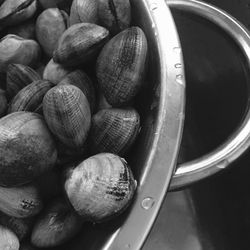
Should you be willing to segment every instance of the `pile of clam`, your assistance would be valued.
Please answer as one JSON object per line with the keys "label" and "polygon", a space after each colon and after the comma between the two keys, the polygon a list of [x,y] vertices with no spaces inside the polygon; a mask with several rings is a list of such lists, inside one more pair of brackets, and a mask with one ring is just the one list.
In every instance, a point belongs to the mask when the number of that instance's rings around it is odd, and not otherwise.
{"label": "pile of clam", "polygon": [[108,220],[122,213],[130,203],[136,190],[136,182],[125,158],[135,141],[140,131],[140,114],[131,106],[144,83],[147,52],[147,40],[141,28],[131,25],[131,8],[129,0],[0,0],[0,32],[2,37],[0,41],[0,250],[33,249],[51,247],[61,245],[76,235],[81,229],[86,221],[96,223]]}

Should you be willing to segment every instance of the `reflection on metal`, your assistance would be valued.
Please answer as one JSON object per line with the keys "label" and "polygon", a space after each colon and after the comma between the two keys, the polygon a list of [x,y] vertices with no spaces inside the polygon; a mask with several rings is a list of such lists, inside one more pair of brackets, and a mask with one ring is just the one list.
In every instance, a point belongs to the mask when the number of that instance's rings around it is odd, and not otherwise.
{"label": "reflection on metal", "polygon": [[[250,108],[246,107],[247,111],[242,122],[234,133],[230,137],[227,141],[211,152],[201,157],[191,161],[180,164],[177,168],[171,183],[170,189],[174,190],[185,187],[185,186],[210,176],[228,167],[231,163],[245,152],[250,145]],[[250,36],[247,30],[234,18],[225,12],[218,8],[200,1],[192,0],[167,0],[167,4],[171,7],[200,16],[208,20],[224,30],[234,40],[245,56],[246,63],[250,68]]]}

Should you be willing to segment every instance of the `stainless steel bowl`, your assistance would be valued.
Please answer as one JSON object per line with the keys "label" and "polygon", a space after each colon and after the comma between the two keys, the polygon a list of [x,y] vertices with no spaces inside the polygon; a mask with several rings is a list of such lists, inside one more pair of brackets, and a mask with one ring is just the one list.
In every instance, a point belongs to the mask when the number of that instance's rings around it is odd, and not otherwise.
{"label": "stainless steel bowl", "polygon": [[136,145],[132,150],[128,160],[134,173],[138,183],[137,192],[129,210],[124,214],[118,218],[106,223],[93,225],[89,224],[85,224],[82,232],[74,239],[65,245],[55,249],[75,250],[86,249],[111,249],[115,250],[130,249],[139,249],[143,243],[155,219],[167,189],[175,166],[182,134],[184,114],[184,98],[185,86],[182,57],[182,53],[176,28],[170,12],[164,0],[131,0],[133,21],[133,24],[141,27],[146,34],[149,44],[149,64],[147,78],[147,86],[137,99],[136,107],[142,115],[142,129]]}
{"label": "stainless steel bowl", "polygon": [[[228,86],[225,82],[223,92],[231,94],[231,100],[225,100],[228,96],[223,94],[216,99],[215,97],[221,90],[220,83],[216,81],[224,74],[230,75],[230,68],[229,70],[230,60],[226,62],[227,54],[219,51],[216,47],[209,46],[209,42],[204,46],[199,43],[203,40],[199,38],[200,32],[189,35],[197,38],[193,44],[189,44],[193,48],[197,48],[197,55],[191,55],[189,52],[189,58],[185,58],[185,48],[184,51],[184,58],[185,66],[196,57],[199,57],[196,64],[192,65],[191,71],[195,72],[196,79],[192,78],[190,83],[187,80],[187,93],[189,89],[189,85],[196,83],[201,85],[196,87],[196,95],[202,95],[204,96],[192,97],[200,100],[193,109],[199,109],[198,114],[201,118],[203,123],[196,124],[197,132],[203,125],[203,134],[205,133],[216,142],[216,136],[224,140],[214,144],[215,146],[191,160],[178,165],[175,173],[171,182],[171,190],[179,189],[212,175],[222,170],[227,168],[249,148],[250,144],[250,111],[249,104],[250,96],[248,90],[249,86],[242,87],[242,78],[235,79],[235,84],[233,88],[229,86],[230,79],[228,79]],[[250,66],[250,36],[248,30],[244,28],[242,24],[233,17],[224,11],[214,6],[200,1],[192,0],[168,0],[167,4],[174,10],[178,9],[183,15],[191,15],[193,19],[202,24],[204,30],[211,28],[215,30],[219,29],[227,41],[233,41],[230,46],[235,43],[240,50],[243,56],[238,65],[234,65],[236,69],[239,65],[244,64],[245,70],[242,74],[246,79],[247,72]],[[218,62],[220,57],[224,57],[224,68],[216,68],[216,64],[213,66],[209,54],[218,54]],[[214,124],[218,118],[211,113],[217,113],[222,110],[224,104],[224,109],[220,116],[225,118],[220,120],[221,124],[220,128]],[[236,116],[237,118],[234,127],[227,131],[231,132],[220,137],[218,130],[220,129],[221,134],[233,123]],[[199,151],[204,146],[204,142],[201,141],[192,146],[196,147],[195,151]],[[235,112],[236,106],[245,101],[244,108]],[[245,88],[245,97],[240,99],[238,94]],[[211,107],[203,106],[203,100],[207,100]],[[210,81],[214,74],[214,82]],[[207,51],[199,54],[202,49]],[[210,101],[206,95],[211,95]],[[213,102],[217,102],[217,107]],[[189,34],[183,34],[187,37]],[[187,104],[187,113],[189,108]],[[212,62],[216,63],[216,59]],[[202,77],[205,79],[197,79]]]}

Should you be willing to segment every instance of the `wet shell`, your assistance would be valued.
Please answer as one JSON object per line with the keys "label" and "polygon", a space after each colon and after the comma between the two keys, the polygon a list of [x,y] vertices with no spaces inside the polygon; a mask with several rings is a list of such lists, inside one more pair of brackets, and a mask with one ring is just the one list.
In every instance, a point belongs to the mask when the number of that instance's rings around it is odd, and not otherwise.
{"label": "wet shell", "polygon": [[28,218],[23,219],[21,218],[17,218],[10,216],[7,215],[3,213],[1,213],[0,216],[0,224],[3,226],[8,228],[14,232],[17,236],[20,241],[21,241],[30,233],[32,225],[32,219]]}
{"label": "wet shell", "polygon": [[41,211],[43,205],[39,194],[37,189],[33,186],[21,186],[23,187],[13,188],[8,188],[0,187],[0,211],[10,216],[12,216],[18,218],[25,218],[33,216],[37,214]]}
{"label": "wet shell", "polygon": [[8,33],[11,34],[13,34],[21,37],[25,39],[35,39],[35,20],[31,19],[33,20],[27,20],[27,21],[22,23],[18,25],[13,26],[8,29]]}
{"label": "wet shell", "polygon": [[55,84],[58,84],[69,72],[70,74],[70,70],[65,68],[60,64],[55,63],[53,60],[54,59],[51,59],[46,66],[43,73],[43,78],[48,80]]}
{"label": "wet shell", "polygon": [[16,235],[10,230],[5,227],[4,227],[0,225],[0,249],[3,250],[19,250],[19,248],[20,244],[18,239]]}
{"label": "wet shell", "polygon": [[5,1],[0,7],[0,24],[1,28],[17,24],[28,19],[34,15],[37,9],[37,1],[35,0],[5,0]]}
{"label": "wet shell", "polygon": [[90,105],[91,110],[93,114],[93,112],[95,108],[95,90],[93,84],[91,80],[86,73],[81,70],[76,70],[65,76],[59,84],[71,84],[79,88],[84,94],[87,98]]}
{"label": "wet shell", "polygon": [[31,241],[34,246],[45,248],[43,247],[51,247],[63,244],[65,242],[74,236],[81,229],[82,223],[74,212],[70,210],[68,206],[65,201],[56,201],[49,207],[47,209],[40,217],[34,227],[32,232]]}
{"label": "wet shell", "polygon": [[125,160],[113,154],[107,153],[103,153],[91,157],[79,164],[76,168],[72,169],[68,172],[66,181],[64,187],[69,200],[76,211],[83,219],[98,222],[119,214],[128,206],[132,198],[136,188],[136,183],[133,177],[133,175]]}
{"label": "wet shell", "polygon": [[11,113],[19,111],[29,111],[34,112],[42,103],[44,95],[46,94],[48,90],[52,88],[54,85],[50,82],[46,80],[37,80],[39,81],[35,81],[24,88],[18,92],[18,94],[14,97],[9,106],[8,113]]}
{"label": "wet shell", "polygon": [[0,118],[5,115],[8,105],[7,107],[7,100],[6,95],[4,90],[0,89]]}
{"label": "wet shell", "polygon": [[53,133],[61,142],[67,146],[72,148],[79,149],[83,148],[86,139],[90,128],[91,120],[91,116],[89,104],[87,99],[80,89],[74,86],[70,85],[62,85],[54,87],[48,91],[44,98],[43,103],[43,111],[45,119],[50,129]]}
{"label": "wet shell", "polygon": [[1,39],[0,42],[0,71],[3,72],[7,69],[8,65],[12,63],[21,64],[25,65],[32,66],[39,61],[40,55],[40,48],[37,42],[33,40],[25,39],[21,37],[15,35],[9,34]]}
{"label": "wet shell", "polygon": [[47,171],[53,167],[57,158],[57,153],[54,141],[51,134],[46,125],[41,115],[33,113],[20,111],[7,115],[0,119],[0,186],[16,186],[30,182],[36,177]]}
{"label": "wet shell", "polygon": [[115,109],[111,108],[102,110],[95,114],[92,119],[92,123],[90,133],[90,145],[92,153],[108,152],[120,155],[121,156],[125,154],[128,151],[135,140],[139,132],[140,126],[140,117],[136,110],[132,109]]}
{"label": "wet shell", "polygon": [[116,107],[128,104],[141,88],[144,79],[147,50],[147,40],[142,30],[138,27],[132,27],[123,31],[114,37],[105,45],[100,54],[97,61],[97,69],[96,69],[98,81],[102,91],[107,100],[111,105]]}
{"label": "wet shell", "polygon": [[51,8],[43,11],[38,17],[36,23],[36,37],[44,51],[48,57],[52,57],[54,49],[56,48],[58,41],[60,37],[64,32],[67,28],[68,17],[67,13],[56,8]]}
{"label": "wet shell", "polygon": [[71,7],[70,14],[70,25],[72,25],[78,23],[97,23],[98,19],[98,1],[96,0],[74,0]]}
{"label": "wet shell", "polygon": [[131,8],[129,0],[99,0],[98,3],[98,16],[100,24],[101,25],[109,30],[111,34],[116,34],[129,27],[130,26],[131,18]]}
{"label": "wet shell", "polygon": [[76,24],[67,29],[60,38],[56,49],[53,54],[53,58],[54,62],[62,64],[65,66],[77,66],[83,63],[85,63],[93,59],[106,42],[109,34],[108,30],[102,27],[95,24],[85,23]]}
{"label": "wet shell", "polygon": [[27,66],[19,64],[10,64],[8,67],[6,81],[7,81],[6,88],[7,94],[10,99],[14,97],[20,90],[34,81],[40,80],[41,78],[38,73],[31,68]]}

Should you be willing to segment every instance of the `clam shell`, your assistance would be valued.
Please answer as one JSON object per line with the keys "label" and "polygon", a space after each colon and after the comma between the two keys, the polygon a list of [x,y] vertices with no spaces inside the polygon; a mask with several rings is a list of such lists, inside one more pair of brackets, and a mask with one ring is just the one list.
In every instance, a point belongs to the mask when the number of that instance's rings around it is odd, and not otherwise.
{"label": "clam shell", "polygon": [[70,210],[68,206],[65,201],[61,200],[60,201],[56,201],[50,206],[47,209],[40,217],[34,227],[32,232],[31,241],[34,246],[45,248],[43,247],[51,247],[63,244],[65,242],[73,237],[81,229],[82,223],[74,212]]}
{"label": "clam shell", "polygon": [[77,23],[97,23],[98,19],[98,1],[94,0],[74,0],[71,6],[70,15],[70,25],[73,25]]}
{"label": "clam shell", "polygon": [[52,132],[61,142],[67,146],[72,148],[79,149],[83,148],[88,133],[90,128],[91,120],[91,116],[89,104],[87,99],[80,89],[72,85],[62,85],[54,87],[48,91],[43,100],[43,111],[45,119],[49,127]]}
{"label": "clam shell", "polygon": [[68,16],[66,12],[62,11],[57,8],[51,8],[43,11],[38,17],[36,23],[36,35],[37,39],[44,51],[48,57],[52,57],[54,49],[56,48],[58,41],[60,37],[64,32],[67,28]]}
{"label": "clam shell", "polygon": [[71,70],[67,69],[60,64],[55,63],[53,60],[54,59],[51,59],[46,66],[43,73],[43,78],[48,80],[55,84],[58,84],[70,71]]}
{"label": "clam shell", "polygon": [[3,250],[19,250],[20,245],[19,241],[17,237],[12,231],[7,228],[0,225],[0,249]]}
{"label": "clam shell", "polygon": [[76,168],[72,169],[67,173],[67,177],[64,186],[67,196],[75,211],[86,220],[97,222],[104,220],[121,213],[129,204],[132,198],[136,188],[136,181],[135,181],[132,173],[125,160],[113,154],[107,153],[103,153],[91,157],[79,164]]}
{"label": "clam shell", "polygon": [[0,24],[1,28],[2,28],[13,25],[18,24],[28,19],[34,15],[37,9],[37,1],[35,0],[5,0],[3,4],[0,7]]}
{"label": "clam shell", "polygon": [[34,19],[30,19],[20,24],[13,26],[12,26],[8,29],[8,33],[11,34],[13,34],[21,37],[25,39],[31,39],[35,40],[36,36],[35,31],[35,21]]}
{"label": "clam shell", "polygon": [[37,189],[33,186],[21,186],[23,187],[13,188],[8,188],[0,187],[0,211],[10,216],[12,216],[18,218],[25,218],[33,216],[39,213],[41,210],[43,206],[42,201]]}
{"label": "clam shell", "polygon": [[40,80],[41,78],[38,73],[31,68],[25,65],[17,64],[10,64],[8,67],[7,72],[6,83],[7,81],[6,88],[7,94],[10,99],[14,97],[20,90],[34,81]]}
{"label": "clam shell", "polygon": [[97,67],[96,69],[98,82],[105,97],[110,104],[117,107],[125,105],[129,103],[139,91],[143,83],[145,71],[147,50],[147,41],[143,31],[138,27],[131,27],[121,32],[111,39],[103,48],[97,60]]}
{"label": "clam shell", "polygon": [[92,118],[92,123],[90,133],[90,142],[91,152],[95,154],[103,152],[108,152],[120,155],[121,156],[125,154],[129,150],[131,146],[134,142],[139,132],[140,126],[140,117],[136,110],[132,109],[115,109],[111,108],[109,109],[104,109],[95,114]]}
{"label": "clam shell", "polygon": [[98,3],[98,16],[100,25],[107,28],[110,32],[112,34],[116,34],[129,27],[130,26],[131,18],[131,8],[129,0],[99,0]]}
{"label": "clam shell", "polygon": [[24,218],[17,218],[10,216],[7,215],[3,213],[1,213],[0,216],[0,224],[3,226],[8,228],[14,232],[17,236],[20,241],[21,241],[26,237],[27,237],[31,230],[32,224],[32,219],[28,218],[22,219]]}
{"label": "clam shell", "polygon": [[7,104],[7,100],[6,95],[4,90],[0,89],[0,118],[5,115],[8,105]]}
{"label": "clam shell", "polygon": [[41,116],[37,114],[29,112],[20,111],[7,115],[0,119],[0,186],[18,186],[30,182],[35,178],[53,167],[57,158],[57,153],[54,141],[50,132]]}
{"label": "clam shell", "polygon": [[3,37],[0,41],[0,70],[1,72],[5,72],[9,64],[13,63],[26,65],[31,66],[35,65],[39,60],[40,56],[40,48],[37,42],[33,40],[25,39],[21,37],[14,35],[10,34]]}
{"label": "clam shell", "polygon": [[52,88],[54,85],[50,82],[46,80],[37,80],[39,81],[35,81],[24,88],[18,92],[18,94],[14,97],[9,106],[8,113],[11,113],[19,111],[29,111],[34,112],[42,103],[44,95],[46,94],[48,90]]}
{"label": "clam shell", "polygon": [[79,88],[84,94],[88,100],[88,101],[90,105],[92,114],[95,108],[95,90],[93,84],[91,80],[85,72],[81,70],[76,70],[72,72],[65,76],[59,84],[70,84],[75,86]]}
{"label": "clam shell", "polygon": [[86,23],[77,24],[73,25],[66,30],[59,39],[57,47],[53,54],[53,58],[54,62],[59,63],[65,66],[77,66],[81,64],[89,61],[94,58],[106,42],[109,34],[108,30],[102,27],[95,24]]}

